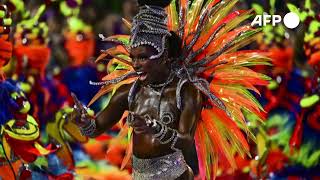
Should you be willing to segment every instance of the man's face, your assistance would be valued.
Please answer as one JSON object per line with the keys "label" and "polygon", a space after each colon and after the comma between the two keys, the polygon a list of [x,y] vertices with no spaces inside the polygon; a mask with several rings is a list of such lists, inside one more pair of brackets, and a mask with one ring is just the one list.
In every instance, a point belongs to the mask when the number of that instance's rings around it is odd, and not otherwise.
{"label": "man's face", "polygon": [[167,77],[163,77],[168,70],[168,68],[165,62],[162,58],[158,59],[150,59],[151,56],[157,54],[157,52],[153,47],[149,46],[139,46],[139,47],[131,49],[131,57],[133,62],[133,66],[136,72],[139,73],[140,77],[140,81],[144,82],[144,84],[151,84],[156,83],[162,81],[162,80]]}

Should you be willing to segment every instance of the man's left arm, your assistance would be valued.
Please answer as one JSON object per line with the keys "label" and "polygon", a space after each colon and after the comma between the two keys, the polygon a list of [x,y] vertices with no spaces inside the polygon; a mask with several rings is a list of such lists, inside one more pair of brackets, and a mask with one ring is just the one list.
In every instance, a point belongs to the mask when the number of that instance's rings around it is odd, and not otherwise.
{"label": "man's left arm", "polygon": [[196,89],[191,85],[186,85],[184,90],[182,94],[183,94],[182,99],[183,97],[183,109],[180,116],[179,126],[177,131],[177,135],[176,142],[173,142],[172,147],[175,149],[184,149],[190,147],[194,141],[194,135],[196,128],[198,119],[199,120],[200,119],[202,106],[202,96],[200,91]]}

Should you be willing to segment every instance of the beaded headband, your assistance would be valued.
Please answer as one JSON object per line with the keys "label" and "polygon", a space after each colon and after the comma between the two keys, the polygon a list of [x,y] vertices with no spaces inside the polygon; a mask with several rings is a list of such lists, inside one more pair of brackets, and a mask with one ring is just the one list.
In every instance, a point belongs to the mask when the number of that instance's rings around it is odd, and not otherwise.
{"label": "beaded headband", "polygon": [[156,6],[149,6],[145,5],[145,6],[140,7],[139,12],[133,19],[133,25],[131,31],[131,36],[130,40],[131,48],[135,48],[144,45],[148,45],[154,48],[158,53],[158,54],[151,56],[150,59],[156,59],[162,56],[164,52],[165,48],[166,37],[171,35],[167,27],[167,14],[164,8]]}

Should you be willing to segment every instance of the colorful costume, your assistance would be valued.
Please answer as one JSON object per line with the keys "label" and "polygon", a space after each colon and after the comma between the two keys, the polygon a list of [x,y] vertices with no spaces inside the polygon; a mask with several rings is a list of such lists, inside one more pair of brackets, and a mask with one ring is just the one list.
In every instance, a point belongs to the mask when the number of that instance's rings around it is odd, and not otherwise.
{"label": "colorful costume", "polygon": [[[47,75],[46,70],[47,66],[49,63],[51,51],[48,46],[48,27],[46,22],[39,21],[47,6],[42,5],[34,16],[26,15],[22,21],[18,23],[16,32],[14,36],[15,40],[14,53],[17,63],[16,72],[12,77],[13,82],[26,93],[27,96],[31,103],[31,111],[36,120],[39,127],[38,131],[41,131],[43,137],[48,137],[47,139],[43,138],[41,140],[45,143],[54,142],[60,149],[54,154],[52,153],[44,159],[40,161],[45,164],[35,162],[31,168],[35,176],[43,177],[68,176],[74,176],[67,170],[74,170],[74,162],[69,146],[62,137],[64,137],[66,132],[72,137],[79,141],[84,142],[88,139],[82,136],[74,124],[66,122],[63,113],[68,111],[67,105],[69,104],[68,97],[71,97],[67,88],[60,82]],[[23,7],[20,11],[27,12]],[[60,159],[56,158],[56,154],[57,154]],[[54,164],[58,161],[60,164]]]}
{"label": "colorful costume", "polygon": [[[16,72],[11,78],[18,83],[16,84],[23,89],[27,95],[29,100],[31,101],[32,107],[31,111],[34,116],[39,120],[40,124],[45,124],[49,117],[54,115],[54,109],[58,109],[61,107],[56,107],[52,101],[50,108],[47,108],[53,94],[50,89],[53,89],[53,83],[49,83],[45,73],[48,62],[49,64],[51,50],[47,47],[48,39],[48,28],[45,22],[38,22],[38,20],[46,8],[43,4],[39,9],[37,13],[34,17],[27,17],[18,24],[16,32],[14,36],[15,40],[14,51],[14,56],[16,59],[17,64],[16,68]],[[57,97],[55,100],[59,101]]]}
{"label": "colorful costume", "polygon": [[[181,91],[186,83],[190,83],[208,99],[203,104],[201,118],[198,122],[195,136],[200,172],[202,179],[209,179],[215,176],[218,165],[226,165],[235,169],[236,165],[233,157],[234,151],[243,156],[249,153],[249,147],[241,128],[254,141],[254,137],[247,127],[243,112],[254,113],[259,120],[263,119],[262,108],[249,90],[259,93],[254,85],[268,85],[268,77],[253,71],[247,66],[269,64],[269,60],[262,51],[243,50],[239,51],[236,50],[255,40],[260,30],[254,29],[249,25],[239,26],[239,24],[250,17],[251,11],[240,10],[228,14],[237,1],[233,0],[228,1],[210,0],[205,3],[201,0],[196,0],[192,3],[186,0],[177,1],[172,1],[166,9],[156,6],[142,5],[138,14],[134,19],[132,24],[126,22],[131,29],[133,36],[123,35],[117,35],[106,38],[102,37],[104,41],[114,42],[116,46],[103,52],[98,61],[102,60],[107,57],[113,57],[108,65],[119,64],[123,67],[116,69],[104,78],[102,82],[91,82],[91,84],[103,86],[91,103],[108,92],[115,92],[120,86],[133,83],[128,99],[129,104],[133,101],[136,89],[139,83],[138,79],[141,74],[133,70],[130,54],[130,49],[144,45],[153,47],[158,53],[150,57],[151,61],[163,56],[165,49],[165,39],[172,35],[171,31],[177,34],[182,40],[182,54],[173,61],[171,72],[168,80],[159,87],[164,87],[172,82],[173,78],[178,78],[176,97],[178,109],[183,109],[182,104]],[[171,148],[175,150],[175,144],[177,140],[177,132],[161,124],[161,131],[155,135],[163,143],[171,144]],[[170,178],[181,176],[168,173],[168,168],[154,169],[150,177],[147,177],[147,171],[140,172],[139,166],[132,165],[135,170],[142,174],[133,177],[137,179],[147,179],[154,175]],[[88,125],[82,128],[84,134],[90,136],[94,131],[94,121],[90,121]],[[169,139],[163,140],[166,131],[173,132]],[[157,120],[150,119],[150,123],[162,123]],[[222,157],[228,161],[218,161]],[[132,123],[129,114],[128,124]],[[181,168],[185,167],[182,159]],[[130,157],[130,147],[127,156]],[[137,162],[142,159],[132,159]],[[166,156],[159,158],[164,160]],[[178,8],[175,3],[179,3]]]}
{"label": "colorful costume", "polygon": [[[7,64],[12,56],[12,43],[8,41],[10,29],[10,24],[11,26],[12,21],[10,17],[10,12],[7,8],[7,6],[1,5],[0,8],[1,8],[0,11],[1,11],[0,18],[3,23],[3,24],[0,25],[0,68],[1,68]],[[0,79],[4,79],[2,70],[0,70],[0,73],[1,75]]]}
{"label": "colorful costume", "polygon": [[[310,78],[305,76],[313,74],[297,64],[306,63],[317,48],[309,43],[317,39],[312,36],[308,30],[306,34],[302,31],[297,31],[290,38],[292,44],[287,44],[286,40],[272,42],[279,48],[271,48],[270,50],[272,55],[274,67],[271,75],[275,80],[270,83],[269,90],[264,91],[263,96],[267,95],[268,104],[264,107],[268,114],[268,119],[263,126],[255,127],[258,130],[256,135],[257,139],[257,151],[256,158],[250,162],[251,166],[250,172],[254,172],[257,177],[277,179],[282,178],[312,178],[317,175],[317,168],[319,168],[319,144],[316,142],[318,138],[318,134],[316,128],[318,124],[314,122],[317,117],[317,103],[319,100],[317,93],[309,93],[317,91],[317,78],[313,76]],[[297,13],[307,29],[311,29],[316,32],[317,23],[310,21],[311,19],[316,20],[316,16],[314,12],[311,8],[311,1],[307,0],[305,4],[306,11],[299,11],[297,7],[292,4],[288,3],[288,8],[293,12]],[[307,57],[300,55],[303,43],[303,37],[305,40],[305,50]],[[313,28],[311,28],[310,23],[312,24]]]}
{"label": "colorful costume", "polygon": [[[319,54],[320,46],[320,38],[318,37],[320,34],[320,24],[319,15],[313,10],[313,6],[312,1],[306,0],[304,3],[304,10],[300,10],[292,4],[288,3],[288,7],[290,11],[295,13],[299,15],[300,19],[306,27],[305,31],[303,35],[305,55],[307,62],[312,68],[313,72],[309,73],[310,78],[309,76],[305,83],[305,91],[306,95],[300,102],[300,106],[302,107],[302,111],[300,115],[299,121],[297,121],[290,143],[295,145],[295,146],[299,147],[303,140],[303,129],[305,129],[303,124],[303,120],[306,119],[311,128],[312,127],[316,128],[318,123],[316,123],[317,111],[317,105],[316,105],[319,100],[318,94],[319,74],[319,70],[318,70],[320,58]],[[314,109],[310,108],[313,107]]]}
{"label": "colorful costume", "polygon": [[93,32],[92,27],[79,18],[80,7],[77,6],[72,8],[64,4],[68,3],[64,1],[60,3],[60,5],[62,14],[67,17],[67,21],[68,25],[64,32],[65,43],[64,46],[66,50],[68,57],[69,64],[68,67],[64,68],[61,73],[57,75],[60,81],[68,87],[69,91],[77,95],[81,102],[85,104],[88,104],[90,100],[95,94],[98,90],[98,88],[90,85],[89,82],[91,80],[99,80],[97,68],[89,59],[93,57],[95,48],[95,40]]}
{"label": "colorful costume", "polygon": [[[1,165],[0,178],[17,178],[19,174],[20,179],[30,178],[31,174],[28,168],[28,164],[33,162],[40,156],[47,155],[55,150],[50,145],[46,148],[42,147],[39,140],[40,134],[39,124],[32,116],[28,114],[31,106],[22,90],[16,87],[12,81],[0,79],[0,96],[1,100],[0,105],[1,112],[0,113],[0,124],[1,150],[0,157]],[[0,71],[2,70],[2,66],[6,64],[11,57],[11,42],[8,42],[8,30],[1,35],[2,40],[6,40],[6,42],[1,41],[1,45],[8,45],[6,48],[2,49],[0,53],[2,58],[0,65]],[[6,16],[5,25],[9,27],[11,24],[10,17]],[[6,10],[7,12],[6,6],[0,6]],[[13,175],[9,172],[7,172],[12,170]],[[2,25],[0,29],[5,29]],[[18,171],[19,166],[21,166],[20,170]],[[0,74],[3,77],[2,71]]]}

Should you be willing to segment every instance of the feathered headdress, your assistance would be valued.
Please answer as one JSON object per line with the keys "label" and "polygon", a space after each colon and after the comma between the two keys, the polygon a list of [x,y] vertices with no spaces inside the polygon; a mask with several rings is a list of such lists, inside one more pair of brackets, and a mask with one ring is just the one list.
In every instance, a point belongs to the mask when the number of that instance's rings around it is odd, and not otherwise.
{"label": "feathered headdress", "polygon": [[161,57],[164,53],[166,38],[171,35],[168,29],[167,24],[167,14],[164,7],[159,6],[155,6],[154,3],[145,4],[143,1],[139,1],[140,3],[140,9],[138,14],[133,18],[133,22],[131,30],[130,47],[133,48],[144,45],[147,45],[152,47],[159,53],[152,56],[151,55],[150,59],[155,59]]}

